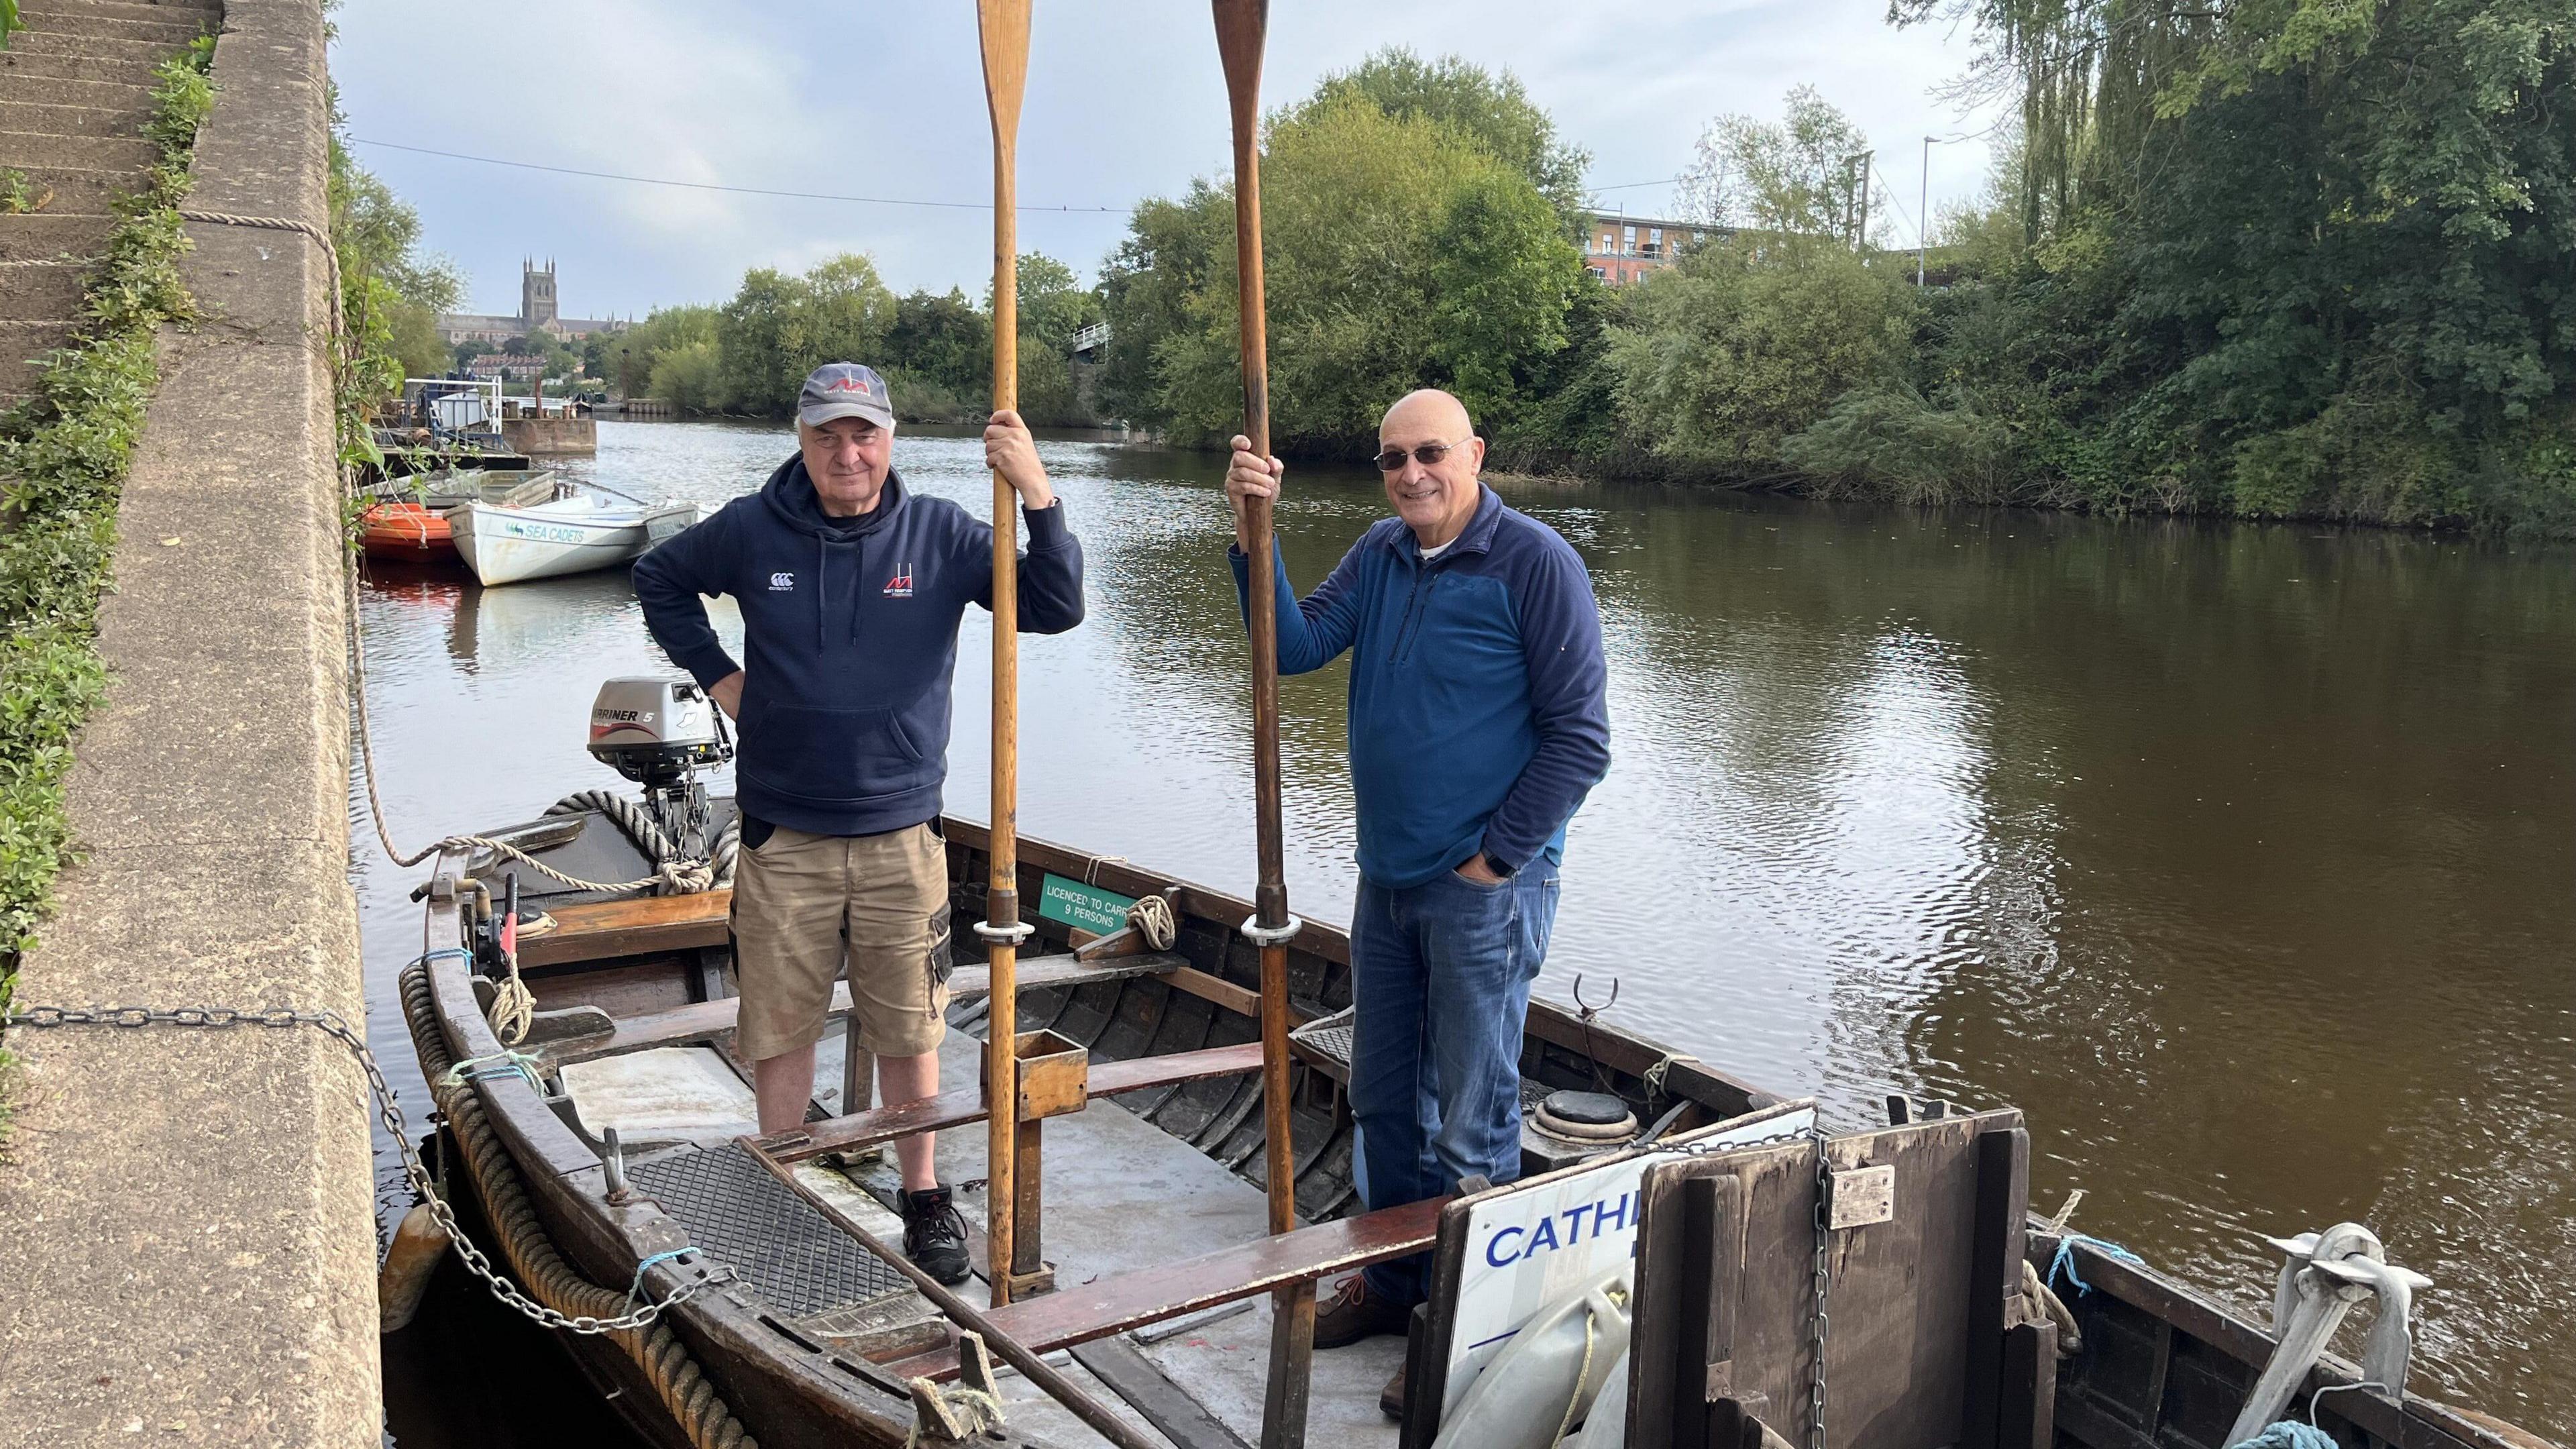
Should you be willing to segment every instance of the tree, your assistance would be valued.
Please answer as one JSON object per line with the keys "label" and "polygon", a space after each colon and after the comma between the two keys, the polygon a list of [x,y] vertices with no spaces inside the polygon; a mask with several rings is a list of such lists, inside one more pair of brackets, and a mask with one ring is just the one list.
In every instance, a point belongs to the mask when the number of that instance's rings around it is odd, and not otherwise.
{"label": "tree", "polygon": [[1782,441],[1813,423],[1845,392],[1888,375],[1912,336],[1911,269],[1875,267],[1836,239],[1747,233],[1704,246],[1636,287],[1626,324],[1614,329],[1609,348],[1622,418],[1658,455],[1742,479],[1780,473]]}
{"label": "tree", "polygon": [[895,319],[896,303],[866,256],[846,254],[828,260],[798,277],[764,267],[747,272],[736,296],[717,313],[716,342],[720,362],[720,405],[767,416],[784,416],[792,407],[805,376],[824,362],[860,360],[878,354]]}
{"label": "tree", "polygon": [[1101,299],[1093,290],[1082,288],[1071,268],[1043,254],[1031,253],[1017,257],[1016,278],[1019,410],[1028,421],[1063,425],[1080,421],[1070,367],[1070,347],[1078,331],[1102,317]]}
{"label": "tree", "polygon": [[1736,113],[1711,121],[1698,142],[1695,160],[1683,175],[1678,192],[1684,218],[1720,226],[1841,236],[1858,243],[1863,216],[1885,218],[1890,209],[1862,193],[1874,174],[1866,161],[1871,148],[1866,135],[1808,84],[1789,90],[1781,123],[1766,122]]}
{"label": "tree", "polygon": [[1587,151],[1559,140],[1552,118],[1529,99],[1521,82],[1510,71],[1490,72],[1453,54],[1428,63],[1406,47],[1389,47],[1373,54],[1351,70],[1327,75],[1310,98],[1289,114],[1292,119],[1356,99],[1371,105],[1393,119],[1418,118],[1468,138],[1528,180],[1575,232],[1586,214],[1582,179],[1591,161]]}
{"label": "tree", "polygon": [[[1386,405],[1413,387],[1441,384],[1474,393],[1487,430],[1524,402],[1526,384],[1566,342],[1565,319],[1581,277],[1579,258],[1535,186],[1469,132],[1421,113],[1395,114],[1345,84],[1276,118],[1267,133],[1263,169],[1273,443],[1284,453],[1364,452]],[[1231,192],[1201,181],[1180,202],[1154,201],[1137,208],[1128,240],[1105,270],[1101,292],[1113,338],[1105,396],[1124,416],[1190,441],[1221,439],[1238,425],[1240,404]]]}
{"label": "tree", "polygon": [[662,357],[688,344],[703,342],[712,350],[716,333],[717,310],[705,304],[656,309],[641,323],[612,338],[606,346],[604,374],[622,397],[664,397],[655,388],[655,370]]}
{"label": "tree", "polygon": [[943,295],[918,290],[900,299],[884,347],[888,365],[957,397],[968,396],[988,387],[991,373],[991,318],[954,287]]}

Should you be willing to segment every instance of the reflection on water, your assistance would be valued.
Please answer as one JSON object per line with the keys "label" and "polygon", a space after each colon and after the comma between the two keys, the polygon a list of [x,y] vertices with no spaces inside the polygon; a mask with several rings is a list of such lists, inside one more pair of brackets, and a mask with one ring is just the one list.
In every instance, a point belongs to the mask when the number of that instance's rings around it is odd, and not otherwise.
{"label": "reflection on water", "polygon": [[[2566,906],[2576,875],[2576,579],[2569,556],[2385,534],[1855,510],[1663,491],[1523,485],[1506,494],[1569,536],[1593,567],[1610,649],[1615,764],[1570,831],[1564,908],[1543,992],[1566,998],[1575,973],[1629,1025],[1781,1090],[1820,1093],[1841,1125],[1864,1124],[1888,1089],[2029,1110],[2037,1198],[2090,1189],[2078,1222],[2244,1307],[2263,1302],[2271,1266],[2251,1236],[2361,1218],[2439,1285],[2420,1306],[2419,1385],[2563,1438],[2576,1433],[2576,1329],[2545,1307],[2576,1269],[2567,1199],[2576,1189],[2576,924]],[[1248,892],[1253,858],[1247,677],[1214,458],[1060,441],[1042,448],[1088,552],[1089,622],[1071,635],[1023,641],[1022,828]],[[623,786],[582,751],[588,697],[603,676],[669,669],[645,637],[623,572],[479,590],[459,575],[384,572],[365,598],[380,756],[399,845],[529,814],[574,788]],[[1290,891],[1303,915],[1347,919],[1352,840],[1339,667],[1282,682]],[[629,492],[721,502],[754,486],[793,446],[778,429],[602,422],[600,455],[573,470]],[[1296,471],[1280,516],[1292,579],[1311,588],[1383,507],[1373,475]],[[377,1041],[409,1067],[391,980],[419,938],[409,873],[367,849],[360,863]],[[949,805],[980,817],[988,758],[985,615],[970,612],[962,639]],[[896,461],[914,487],[987,512],[989,485],[972,439],[907,433]],[[465,1437],[422,1422],[420,1443]]]}

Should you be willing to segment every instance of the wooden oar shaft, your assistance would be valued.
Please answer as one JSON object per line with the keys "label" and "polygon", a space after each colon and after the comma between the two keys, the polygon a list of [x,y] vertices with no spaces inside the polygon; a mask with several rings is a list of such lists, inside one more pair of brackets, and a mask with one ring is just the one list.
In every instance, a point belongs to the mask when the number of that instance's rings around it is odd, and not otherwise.
{"label": "wooden oar shaft", "polygon": [[[1261,1012],[1265,1131],[1265,1180],[1270,1231],[1279,1235],[1295,1228],[1295,1156],[1289,1096],[1287,949],[1283,931],[1290,921],[1284,877],[1273,515],[1267,499],[1247,503],[1250,637],[1253,677],[1257,858],[1255,921],[1267,933],[1261,948]],[[1255,456],[1268,457],[1271,449],[1266,350],[1266,314],[1259,178],[1259,85],[1268,0],[1213,0],[1215,24],[1228,86],[1234,146],[1239,311],[1245,435]],[[1275,1294],[1271,1359],[1264,1406],[1263,1449],[1297,1449],[1305,1440],[1315,1307],[1313,1282],[1300,1280]]]}
{"label": "wooden oar shaft", "polygon": [[[987,1188],[988,1278],[996,1304],[1011,1301],[1015,1240],[1017,1121],[1016,1064],[1016,939],[1008,932],[1020,923],[1016,886],[1017,644],[1016,600],[1017,512],[1014,490],[997,469],[993,474],[991,797],[987,924],[997,930],[987,938],[992,993],[985,1053],[985,1079],[989,1096]],[[1025,81],[1030,0],[979,0],[978,14],[994,146],[993,394],[996,411],[1016,407],[1016,269],[1015,174],[1016,133]]]}

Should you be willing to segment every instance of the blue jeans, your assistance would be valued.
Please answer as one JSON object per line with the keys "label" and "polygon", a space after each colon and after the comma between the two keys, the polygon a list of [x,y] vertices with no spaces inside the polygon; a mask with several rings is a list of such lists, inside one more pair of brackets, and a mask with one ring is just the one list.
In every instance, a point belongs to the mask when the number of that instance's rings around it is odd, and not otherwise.
{"label": "blue jeans", "polygon": [[[1498,1185],[1518,1179],[1521,1169],[1519,1063],[1529,991],[1543,961],[1559,897],[1558,867],[1541,855],[1504,883],[1485,887],[1450,872],[1411,889],[1389,889],[1362,877],[1353,914],[1352,955],[1356,1011],[1350,1098],[1359,1131],[1358,1183],[1365,1205],[1374,1210],[1452,1193],[1461,1179],[1479,1173]],[[1400,1304],[1421,1302],[1428,1291],[1429,1254],[1369,1266],[1369,1288]]]}

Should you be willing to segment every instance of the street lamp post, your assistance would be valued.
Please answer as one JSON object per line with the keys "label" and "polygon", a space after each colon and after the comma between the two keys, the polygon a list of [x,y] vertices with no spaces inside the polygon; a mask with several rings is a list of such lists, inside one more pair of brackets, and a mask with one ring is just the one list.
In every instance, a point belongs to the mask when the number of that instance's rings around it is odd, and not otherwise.
{"label": "street lamp post", "polygon": [[1924,139],[1921,185],[1918,203],[1918,290],[1926,283],[1926,263],[1928,255],[1928,187],[1929,151],[1937,138],[1927,135]]}

